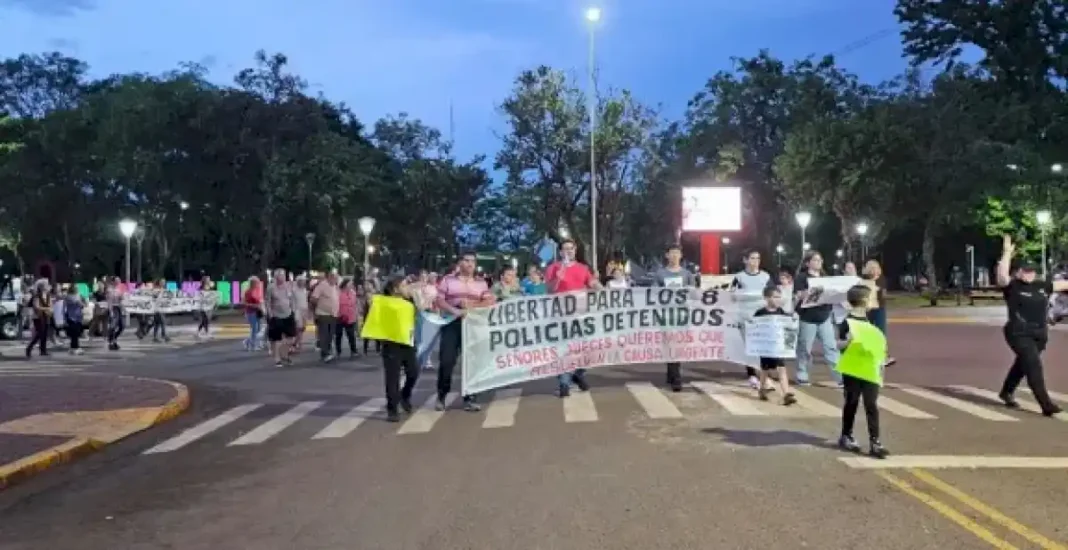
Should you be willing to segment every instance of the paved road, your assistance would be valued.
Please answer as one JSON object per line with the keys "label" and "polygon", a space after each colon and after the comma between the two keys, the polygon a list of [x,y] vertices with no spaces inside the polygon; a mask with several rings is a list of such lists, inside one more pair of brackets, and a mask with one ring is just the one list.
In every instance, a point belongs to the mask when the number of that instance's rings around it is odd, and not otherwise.
{"label": "paved road", "polygon": [[[182,380],[193,386],[196,410],[169,426],[131,440],[71,468],[46,475],[0,495],[0,536],[4,549],[57,548],[465,549],[712,548],[1050,548],[1068,548],[1063,496],[1068,486],[1068,421],[996,407],[984,393],[996,389],[1010,359],[996,328],[983,325],[893,324],[893,353],[899,358],[883,400],[884,439],[896,457],[881,463],[853,459],[827,447],[838,431],[838,390],[816,386],[804,389],[799,408],[757,402],[739,383],[736,367],[700,364],[686,369],[692,385],[679,394],[661,391],[663,372],[658,365],[597,370],[592,392],[561,400],[552,395],[552,383],[535,383],[490,397],[485,413],[419,411],[401,425],[383,422],[380,415],[381,376],[376,357],[319,366],[310,358],[293,369],[273,369],[264,356],[241,351],[235,341],[220,341],[174,350],[158,350],[132,362],[88,367]],[[1046,357],[1051,387],[1068,393],[1068,336],[1055,333]],[[430,396],[433,376],[420,383],[419,401]]]}

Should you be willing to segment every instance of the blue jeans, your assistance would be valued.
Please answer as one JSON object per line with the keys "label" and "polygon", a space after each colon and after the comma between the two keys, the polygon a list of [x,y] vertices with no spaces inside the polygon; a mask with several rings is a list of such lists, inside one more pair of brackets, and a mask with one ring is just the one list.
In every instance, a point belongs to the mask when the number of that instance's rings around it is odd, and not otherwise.
{"label": "blue jeans", "polygon": [[807,383],[809,379],[809,367],[812,362],[812,357],[811,353],[814,342],[818,339],[823,350],[824,357],[830,368],[832,379],[837,383],[841,383],[841,375],[837,372],[836,367],[840,354],[837,345],[836,331],[833,322],[829,319],[819,324],[800,322],[796,352],[797,352],[797,371],[796,378],[799,383]]}
{"label": "blue jeans", "polygon": [[261,318],[254,312],[248,312],[246,315],[246,319],[249,325],[250,333],[248,340],[248,347],[251,349],[257,349],[257,339],[260,331],[261,323]]}
{"label": "blue jeans", "polygon": [[887,313],[885,308],[880,308],[874,309],[868,311],[867,315],[870,322],[880,329],[884,336],[887,335]]}
{"label": "blue jeans", "polygon": [[580,368],[570,373],[561,374],[557,376],[558,382],[561,387],[570,387],[571,382],[573,378],[582,378],[586,371],[586,369]]}

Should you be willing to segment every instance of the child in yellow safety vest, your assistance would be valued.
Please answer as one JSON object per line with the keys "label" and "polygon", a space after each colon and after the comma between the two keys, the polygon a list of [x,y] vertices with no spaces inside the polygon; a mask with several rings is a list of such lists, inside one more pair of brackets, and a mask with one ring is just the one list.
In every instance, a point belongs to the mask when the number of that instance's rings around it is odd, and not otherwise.
{"label": "child in yellow safety vest", "polygon": [[850,307],[850,312],[843,323],[842,350],[837,369],[842,376],[845,397],[843,409],[841,434],[838,443],[840,448],[850,452],[859,453],[861,449],[853,437],[853,428],[858,406],[863,399],[870,443],[869,455],[880,459],[885,458],[890,454],[880,441],[878,399],[879,390],[883,383],[883,373],[887,355],[887,340],[882,331],[866,319],[872,289],[866,286],[855,286],[847,291],[847,301]]}
{"label": "child in yellow safety vest", "polygon": [[[387,418],[391,423],[400,421],[399,408],[410,414],[413,410],[411,398],[420,370],[417,362],[415,342],[415,332],[417,311],[404,278],[394,277],[387,282],[382,293],[372,300],[360,337],[382,342],[382,355],[384,370]],[[404,375],[404,382],[401,386],[402,370]]]}

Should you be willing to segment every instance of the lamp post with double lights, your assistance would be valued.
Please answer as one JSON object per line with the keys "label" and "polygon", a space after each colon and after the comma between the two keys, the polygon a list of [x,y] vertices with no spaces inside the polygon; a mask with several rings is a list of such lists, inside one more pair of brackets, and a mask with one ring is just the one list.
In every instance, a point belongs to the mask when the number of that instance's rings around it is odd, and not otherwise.
{"label": "lamp post with double lights", "polygon": [[855,229],[861,244],[861,262],[867,261],[866,235],[867,235],[869,228],[868,224],[861,222],[856,225]]}
{"label": "lamp post with double lights", "polygon": [[595,44],[596,30],[602,14],[599,7],[591,7],[586,10],[585,17],[588,24],[589,33],[588,62],[588,86],[589,90],[588,105],[590,121],[590,198],[591,220],[591,248],[590,263],[595,272],[599,269],[597,254],[598,245],[598,227],[597,220],[598,212],[597,207],[598,195],[596,183],[596,162],[595,139],[597,124],[597,98],[595,64]]}
{"label": "lamp post with double lights", "polygon": [[364,238],[364,244],[363,277],[365,281],[369,280],[370,274],[370,254],[373,253],[373,248],[369,242],[369,237],[374,228],[376,221],[373,217],[366,216],[360,218],[358,221],[359,228]]}
{"label": "lamp post with double lights", "polygon": [[1036,212],[1036,221],[1040,228],[1041,240],[1041,250],[1042,276],[1045,281],[1048,275],[1047,246],[1047,230],[1052,220],[1052,213],[1048,210],[1040,210]]}
{"label": "lamp post with double lights", "polygon": [[806,211],[802,211],[795,214],[795,219],[801,230],[802,251],[807,251],[806,230],[811,221],[812,215]]}

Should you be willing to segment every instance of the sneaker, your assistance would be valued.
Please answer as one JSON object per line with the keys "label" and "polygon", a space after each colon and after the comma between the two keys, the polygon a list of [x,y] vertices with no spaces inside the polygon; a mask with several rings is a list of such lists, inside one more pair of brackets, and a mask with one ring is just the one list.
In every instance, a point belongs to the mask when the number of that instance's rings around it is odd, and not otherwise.
{"label": "sneaker", "polygon": [[681,392],[683,388],[683,384],[679,381],[674,381],[670,383],[670,387],[673,392],[677,393]]}
{"label": "sneaker", "polygon": [[464,410],[468,412],[476,412],[481,411],[481,407],[478,403],[473,400],[466,400],[464,404]]}
{"label": "sneaker", "polygon": [[763,388],[758,390],[758,395],[760,400],[763,401],[768,401],[768,390],[765,388]]}
{"label": "sneaker", "polygon": [[558,391],[558,396],[561,398],[565,398],[570,396],[570,387],[566,385],[560,385]]}
{"label": "sneaker", "polygon": [[413,410],[413,405],[409,399],[403,399],[399,402],[401,407],[406,413],[411,414]]}
{"label": "sneaker", "polygon": [[572,380],[578,388],[582,391],[589,391],[590,387],[584,375],[572,375]]}
{"label": "sneaker", "polygon": [[387,421],[393,423],[400,422],[400,417],[399,412],[395,410],[387,411]]}
{"label": "sneaker", "polygon": [[1042,412],[1043,416],[1052,417],[1063,412],[1061,408],[1055,406],[1054,408],[1046,410]]}
{"label": "sneaker", "polygon": [[805,387],[811,385],[811,382],[807,379],[799,379],[795,380],[794,385]]}
{"label": "sneaker", "polygon": [[1016,409],[1020,407],[1019,403],[1015,400],[1014,396],[1010,393],[1002,392],[998,395],[1005,407],[1009,408]]}
{"label": "sneaker", "polygon": [[750,376],[748,379],[748,384],[752,389],[757,390],[760,388],[760,382],[758,377],[754,376]]}
{"label": "sneaker", "polygon": [[108,345],[108,349],[111,351],[118,351],[120,350],[120,346],[118,344],[113,342]]}
{"label": "sneaker", "polygon": [[782,404],[785,406],[789,406],[797,403],[797,399],[793,393],[788,393],[783,396]]}
{"label": "sneaker", "polygon": [[890,453],[878,440],[872,440],[870,443],[869,456],[878,459],[884,459],[888,457]]}
{"label": "sneaker", "polygon": [[861,447],[856,443],[855,439],[851,436],[846,435],[842,435],[838,441],[838,447],[842,450],[849,452],[855,453],[859,453],[861,451]]}
{"label": "sneaker", "polygon": [[274,366],[277,368],[283,368],[285,365],[284,361],[279,359],[280,360],[276,360]]}
{"label": "sneaker", "polygon": [[446,410],[446,404],[443,398],[439,398],[436,403],[435,406],[435,410],[440,412]]}
{"label": "sneaker", "polygon": [[79,356],[84,354],[84,349],[80,348],[77,349],[73,351],[75,351],[75,355],[77,355]]}
{"label": "sneaker", "polygon": [[890,357],[889,356],[884,364],[884,367],[888,367],[893,366],[897,362],[896,358]]}
{"label": "sneaker", "polygon": [[322,358],[322,362],[325,363],[330,363],[335,359],[335,355],[330,354]]}

